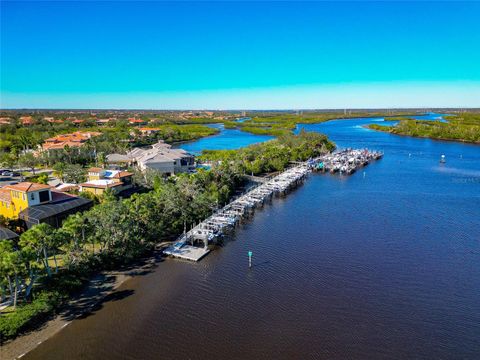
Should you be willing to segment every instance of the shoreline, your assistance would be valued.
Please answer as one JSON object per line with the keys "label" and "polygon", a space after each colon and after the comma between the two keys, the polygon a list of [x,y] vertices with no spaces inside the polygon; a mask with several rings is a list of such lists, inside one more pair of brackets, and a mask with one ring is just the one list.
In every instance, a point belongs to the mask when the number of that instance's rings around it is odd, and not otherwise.
{"label": "shoreline", "polygon": [[479,145],[480,145],[480,142],[469,141],[465,140],[457,139],[435,138],[433,138],[425,136],[417,136],[402,134],[395,133],[388,131],[379,130],[379,129],[370,128],[369,125],[363,125],[364,128],[374,131],[382,132],[383,133],[387,133],[398,136],[414,138],[421,139],[426,139],[438,141],[452,142],[456,142],[464,144]]}
{"label": "shoreline", "polygon": [[162,261],[162,252],[164,247],[168,246],[172,242],[162,242],[156,246],[154,250],[143,258],[135,262],[126,268],[101,272],[93,276],[79,293],[58,309],[52,314],[48,315],[46,320],[40,324],[34,324],[28,329],[20,335],[13,339],[7,340],[4,344],[0,345],[0,352],[2,360],[8,360],[19,359],[58,333],[73,321],[90,313],[94,313],[97,306],[101,304],[107,296],[114,294],[122,284],[132,279],[138,274],[153,270],[158,262]]}

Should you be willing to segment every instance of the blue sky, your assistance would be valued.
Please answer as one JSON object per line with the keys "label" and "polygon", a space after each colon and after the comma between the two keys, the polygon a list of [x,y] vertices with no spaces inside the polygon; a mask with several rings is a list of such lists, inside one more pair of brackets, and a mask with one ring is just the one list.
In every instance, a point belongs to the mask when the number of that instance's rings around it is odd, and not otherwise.
{"label": "blue sky", "polygon": [[150,108],[330,108],[337,107],[480,106],[480,2],[168,2],[9,2],[1,1],[1,107]]}

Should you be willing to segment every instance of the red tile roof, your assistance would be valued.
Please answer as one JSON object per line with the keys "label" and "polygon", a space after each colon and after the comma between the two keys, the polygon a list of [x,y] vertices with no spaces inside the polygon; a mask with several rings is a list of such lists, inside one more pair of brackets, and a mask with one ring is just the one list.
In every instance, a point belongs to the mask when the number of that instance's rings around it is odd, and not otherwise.
{"label": "red tile roof", "polygon": [[39,191],[37,190],[50,189],[51,187],[52,186],[37,183],[27,182],[22,182],[17,184],[4,186],[3,189],[11,190],[15,190],[24,192]]}
{"label": "red tile roof", "polygon": [[101,132],[77,132],[69,134],[61,134],[51,138],[46,139],[42,147],[44,150],[57,149],[62,149],[66,146],[73,147],[79,147],[83,145],[86,141],[93,137],[101,135]]}
{"label": "red tile roof", "polygon": [[0,201],[2,201],[6,202],[11,203],[11,197],[10,190],[4,189],[5,188],[0,188]]}
{"label": "red tile roof", "polygon": [[92,167],[87,170],[89,172],[99,173],[103,171],[105,169],[98,167]]}
{"label": "red tile roof", "polygon": [[124,171],[120,171],[119,173],[115,174],[114,178],[121,178],[131,176],[135,175],[134,174],[130,172]]}

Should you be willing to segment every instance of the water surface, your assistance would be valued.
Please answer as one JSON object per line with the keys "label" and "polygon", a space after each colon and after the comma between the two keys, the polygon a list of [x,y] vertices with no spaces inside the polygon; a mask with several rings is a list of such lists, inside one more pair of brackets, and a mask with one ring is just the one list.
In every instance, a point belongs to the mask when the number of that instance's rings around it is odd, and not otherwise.
{"label": "water surface", "polygon": [[[76,321],[24,358],[33,359],[364,359],[478,359],[480,345],[480,146],[404,137],[367,129],[362,126],[380,119],[335,120],[320,124],[298,125],[308,130],[325,132],[341,147],[366,147],[385,151],[385,157],[349,177],[314,174],[299,188],[285,198],[276,199],[238,229],[232,239],[197,264],[168,259],[159,263],[156,270],[127,282],[119,291],[133,294],[115,301],[109,301],[90,316]],[[253,251],[254,267],[248,270],[248,250]],[[439,164],[441,153],[446,155],[447,164]]]}
{"label": "water surface", "polygon": [[208,126],[221,130],[218,134],[193,141],[177,144],[176,147],[179,147],[193,154],[199,154],[203,150],[225,150],[236,149],[256,143],[263,142],[274,138],[273,136],[263,135],[256,135],[236,129],[225,129],[223,124],[209,124]]}

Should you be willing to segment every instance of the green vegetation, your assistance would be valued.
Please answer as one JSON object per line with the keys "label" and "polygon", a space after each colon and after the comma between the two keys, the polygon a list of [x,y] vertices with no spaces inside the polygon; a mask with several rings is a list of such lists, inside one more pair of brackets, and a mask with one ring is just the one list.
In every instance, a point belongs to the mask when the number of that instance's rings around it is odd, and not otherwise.
{"label": "green vegetation", "polygon": [[[266,113],[253,117],[249,120],[242,122],[225,122],[225,128],[236,128],[253,134],[262,135],[268,135],[279,136],[289,134],[295,129],[297,124],[308,124],[319,123],[335,119],[348,119],[362,117],[390,117],[394,114],[379,112],[350,112],[349,113],[337,112],[322,113],[316,112],[308,112],[297,115],[290,113]],[[395,115],[399,115],[406,116],[411,114],[396,111]]]}
{"label": "green vegetation", "polygon": [[163,140],[168,143],[182,142],[194,140],[199,138],[213,135],[219,132],[218,129],[202,125],[188,124],[190,125],[178,125],[174,124],[158,125],[158,126],[152,124],[148,126],[159,130],[160,131],[149,136],[141,137],[138,129],[134,129],[132,133],[136,134],[135,139],[135,146],[139,143],[146,145],[154,143],[159,140]]}
{"label": "green vegetation", "polygon": [[[0,292],[3,300],[10,299],[9,311],[0,316],[0,335],[7,339],[15,336],[62,304],[81,288],[93,273],[101,270],[114,268],[133,261],[150,251],[159,242],[175,239],[183,230],[205,218],[215,209],[227,203],[234,193],[244,182],[244,173],[259,173],[283,170],[291,161],[302,160],[332,150],[334,146],[324,135],[303,132],[299,135],[283,135],[278,139],[234,151],[205,152],[204,158],[217,161],[211,170],[200,170],[194,174],[183,174],[166,179],[153,171],[142,174],[138,180],[146,192],[134,194],[129,199],[118,199],[107,193],[100,203],[84,213],[78,213],[67,218],[59,229],[55,229],[46,224],[40,224],[24,232],[18,240],[0,240]],[[75,174],[74,170],[57,165],[55,171],[64,178],[69,170]]]}
{"label": "green vegetation", "polygon": [[[34,124],[27,127],[15,120],[9,125],[0,125],[0,163],[2,167],[12,168],[16,165],[30,169],[35,176],[35,168],[42,167],[49,167],[57,163],[76,164],[83,166],[98,165],[100,159],[111,153],[125,153],[133,147],[149,145],[161,140],[170,143],[195,140],[199,138],[216,134],[220,130],[203,125],[197,124],[182,125],[167,123],[156,124],[152,123],[148,127],[160,130],[149,135],[142,134],[138,128],[130,126],[127,120],[121,119],[104,126],[98,126],[91,119],[79,125],[75,125],[71,122],[66,120],[63,124],[51,123],[38,119]],[[76,131],[90,131],[99,132],[103,135],[89,139],[81,148],[72,148],[67,145],[62,149],[47,152],[38,151],[45,139],[64,133],[70,133]]]}
{"label": "green vegetation", "polygon": [[[190,175],[183,175],[165,180],[158,175],[151,178],[145,183],[153,188],[147,193],[137,194],[125,200],[106,197],[104,202],[83,213],[70,216],[59,229],[54,229],[46,224],[40,224],[23,233],[17,241],[6,240],[0,241],[0,288],[2,299],[10,298],[12,311],[0,317],[0,335],[6,338],[13,337],[31,322],[61,304],[75,291],[84,284],[84,278],[92,273],[93,269],[97,271],[127,263],[139,257],[159,242],[173,239],[181,233],[184,228],[208,216],[217,205],[224,204],[242,182],[242,178],[227,166],[220,166],[210,171],[203,171]],[[57,265],[64,264],[62,268]]]}
{"label": "green vegetation", "polygon": [[420,120],[402,119],[397,125],[390,127],[383,126],[376,124],[369,125],[369,128],[380,131],[388,132],[394,134],[445,140],[451,140],[476,143],[480,143],[480,113],[459,113],[458,115],[446,117],[447,122]]}
{"label": "green vegetation", "polygon": [[290,134],[282,135],[275,139],[267,142],[256,144],[237,150],[205,150],[200,158],[200,160],[227,163],[236,169],[237,172],[257,175],[258,174],[284,170],[291,161],[304,161],[308,159],[333,150],[335,146],[332,142],[328,141],[327,137],[321,134],[303,131],[297,136]]}

